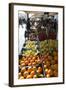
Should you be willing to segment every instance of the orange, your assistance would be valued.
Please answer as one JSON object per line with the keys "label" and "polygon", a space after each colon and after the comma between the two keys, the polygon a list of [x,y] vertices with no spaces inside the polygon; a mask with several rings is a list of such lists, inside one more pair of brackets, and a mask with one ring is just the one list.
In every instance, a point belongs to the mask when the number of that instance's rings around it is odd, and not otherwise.
{"label": "orange", "polygon": [[22,59],[25,61],[28,59],[26,58]]}
{"label": "orange", "polygon": [[53,55],[56,56],[57,54],[57,52],[55,51],[53,51]]}
{"label": "orange", "polygon": [[50,68],[53,69],[54,69],[54,65],[51,65]]}
{"label": "orange", "polygon": [[48,56],[48,60],[52,60],[52,56]]}
{"label": "orange", "polygon": [[37,78],[37,75],[34,75],[33,78]]}
{"label": "orange", "polygon": [[58,73],[55,69],[54,74],[54,76],[57,77],[58,75]]}
{"label": "orange", "polygon": [[28,71],[25,71],[23,74],[24,77],[27,77],[28,73],[29,75]]}
{"label": "orange", "polygon": [[26,79],[28,79],[32,78],[32,75],[27,75]]}
{"label": "orange", "polygon": [[39,68],[37,69],[42,71],[42,68],[41,67],[37,67]]}
{"label": "orange", "polygon": [[50,68],[47,73],[47,74],[52,75],[53,75],[53,72]]}
{"label": "orange", "polygon": [[18,79],[24,79],[24,77],[22,76]]}
{"label": "orange", "polygon": [[34,69],[32,67],[28,67],[28,71],[29,73]]}
{"label": "orange", "polygon": [[21,66],[25,66],[25,63],[22,63]]}
{"label": "orange", "polygon": [[22,59],[24,60],[25,58],[23,55]]}
{"label": "orange", "polygon": [[20,78],[21,74],[22,73],[18,73],[18,77]]}
{"label": "orange", "polygon": [[41,63],[41,62],[38,58],[37,63]]}
{"label": "orange", "polygon": [[33,70],[36,70],[36,66],[33,66]]}
{"label": "orange", "polygon": [[47,65],[44,65],[44,68],[47,68]]}
{"label": "orange", "polygon": [[35,61],[37,64],[37,59]]}
{"label": "orange", "polygon": [[33,62],[32,65],[36,65],[36,62]]}
{"label": "orange", "polygon": [[31,60],[30,56],[28,59],[29,60]]}
{"label": "orange", "polygon": [[56,63],[56,61],[55,60],[51,60],[51,63],[52,65]]}
{"label": "orange", "polygon": [[43,59],[46,61],[48,61],[48,58],[45,58],[47,59]]}
{"label": "orange", "polygon": [[30,75],[34,76],[35,75],[35,71],[31,71]]}
{"label": "orange", "polygon": [[45,70],[46,74],[48,71],[47,67]]}
{"label": "orange", "polygon": [[21,70],[21,72],[25,72],[26,71],[26,67],[22,67]]}
{"label": "orange", "polygon": [[47,58],[49,54],[48,52],[45,56],[44,54],[44,58]]}
{"label": "orange", "polygon": [[58,70],[58,64],[54,64],[54,69],[57,70]]}
{"label": "orange", "polygon": [[20,64],[24,63],[23,59],[22,61],[21,59]]}
{"label": "orange", "polygon": [[58,60],[58,56],[54,56],[54,60]]}
{"label": "orange", "polygon": [[30,63],[33,63],[34,61],[35,60],[30,60]]}
{"label": "orange", "polygon": [[31,55],[29,55],[29,57],[31,60],[33,56]]}
{"label": "orange", "polygon": [[31,66],[33,64],[29,63],[28,62],[28,66]]}
{"label": "orange", "polygon": [[27,59],[25,62],[25,65],[28,65],[29,61]]}
{"label": "orange", "polygon": [[39,69],[38,68],[37,73],[41,74],[43,72]]}
{"label": "orange", "polygon": [[47,68],[48,67],[50,66],[50,62],[48,61],[46,61]]}
{"label": "orange", "polygon": [[49,78],[50,76],[50,74],[47,74],[46,77]]}
{"label": "orange", "polygon": [[34,55],[32,59],[35,60],[36,57]]}

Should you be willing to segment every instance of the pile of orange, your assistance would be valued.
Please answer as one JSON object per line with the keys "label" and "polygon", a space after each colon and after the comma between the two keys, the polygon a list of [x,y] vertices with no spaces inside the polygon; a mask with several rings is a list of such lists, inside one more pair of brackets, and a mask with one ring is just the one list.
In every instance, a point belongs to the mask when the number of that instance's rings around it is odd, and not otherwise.
{"label": "pile of orange", "polygon": [[48,52],[46,55],[42,56],[42,59],[44,64],[44,68],[46,76],[47,77],[57,77],[58,75],[58,55],[57,51],[53,51],[52,55],[51,56]]}
{"label": "pile of orange", "polygon": [[19,75],[19,79],[26,79],[33,78],[37,78],[37,74],[42,74],[42,67],[41,66],[35,67],[37,66],[28,66],[30,67],[25,68],[27,67],[22,67],[20,72]]}
{"label": "pile of orange", "polygon": [[39,58],[39,56],[35,55],[37,56],[33,56],[31,55],[29,56],[23,56],[20,60],[20,66],[30,66],[38,64],[42,63],[41,62]]}

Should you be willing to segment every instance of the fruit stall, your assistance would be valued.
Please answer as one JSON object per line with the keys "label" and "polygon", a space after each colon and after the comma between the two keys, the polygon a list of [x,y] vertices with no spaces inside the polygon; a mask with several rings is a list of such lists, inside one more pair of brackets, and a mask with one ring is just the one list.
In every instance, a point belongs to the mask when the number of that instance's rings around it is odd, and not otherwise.
{"label": "fruit stall", "polygon": [[[58,77],[58,43],[57,34],[58,30],[57,23],[57,19],[54,18],[57,13],[45,13],[33,15],[31,11],[27,16],[28,16],[27,23],[27,29],[25,33],[25,41],[22,48],[21,53],[19,56],[19,63],[18,67],[19,69],[18,74],[18,78],[20,79],[24,79],[39,78],[45,78]],[[31,13],[32,15],[29,19],[29,15]]]}

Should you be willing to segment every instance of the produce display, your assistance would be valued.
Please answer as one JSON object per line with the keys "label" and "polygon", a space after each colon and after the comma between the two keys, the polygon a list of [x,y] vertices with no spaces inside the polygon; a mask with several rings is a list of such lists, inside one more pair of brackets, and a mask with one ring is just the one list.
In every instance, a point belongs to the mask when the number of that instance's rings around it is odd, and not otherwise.
{"label": "produce display", "polygon": [[35,50],[30,50],[32,49],[28,50],[23,50],[23,55],[27,55],[25,56],[32,55],[36,55],[37,53],[37,51]]}
{"label": "produce display", "polygon": [[43,55],[47,53],[47,52],[51,52],[50,53],[54,50],[57,50],[58,48],[58,41],[56,40],[52,40],[51,39],[47,40],[41,41],[39,47],[40,45],[40,51],[42,55],[43,53]]}
{"label": "produce display", "polygon": [[[40,42],[40,48],[41,54],[40,59],[43,61],[45,74],[46,77],[57,77],[58,75],[58,50],[57,45],[58,47],[58,41],[56,40],[45,40],[45,42],[41,41],[43,42]],[[42,50],[43,50],[43,51],[42,52]],[[43,54],[43,52],[44,52],[44,53]]]}
{"label": "produce display", "polygon": [[34,41],[31,41],[30,40],[26,41],[25,49],[26,48],[30,48],[34,50],[35,50],[37,45],[35,44],[38,42]]}
{"label": "produce display", "polygon": [[39,32],[38,37],[40,42],[41,41],[48,39],[47,38],[47,36],[45,32]]}
{"label": "produce display", "polygon": [[[34,51],[34,54],[32,50],[32,53],[30,53],[30,50],[26,50],[28,51],[25,50],[25,54],[24,53],[21,59],[19,59],[19,76],[18,74],[19,79],[23,79],[36,78],[43,78],[47,77],[45,78],[53,77],[57,77],[58,75],[58,50],[57,46],[58,42],[57,40],[53,40],[49,39],[50,40],[46,40],[39,42],[40,52],[39,56],[37,53],[36,55]],[[28,41],[30,40],[26,41],[25,49],[26,48],[33,48],[33,50],[35,49],[36,50],[35,46],[37,42],[35,41]]]}
{"label": "produce display", "polygon": [[21,79],[28,78],[26,79],[31,78],[37,78],[41,77],[42,79],[43,75],[43,71],[40,59],[39,60],[39,56],[25,56],[27,57],[24,56],[20,59],[19,64],[19,79]]}
{"label": "produce display", "polygon": [[31,24],[27,25],[31,27],[27,28],[27,34],[25,31],[25,38],[28,38],[26,39],[25,40],[25,41],[21,51],[21,55],[18,56],[20,56],[19,59],[19,68],[18,75],[18,79],[22,79],[20,80],[25,79],[40,78],[45,78],[58,77],[58,47],[57,32],[57,21],[54,19],[50,19],[48,18],[43,20],[43,19],[39,17],[40,18],[36,17],[39,19],[36,20],[35,18],[29,19],[29,23]]}
{"label": "produce display", "polygon": [[29,55],[31,56],[23,56],[20,60],[19,62],[21,67],[26,66],[31,66],[36,65],[41,63],[41,61],[38,55],[32,56],[34,55]]}
{"label": "produce display", "polygon": [[20,69],[19,78],[20,79],[24,79],[37,78],[42,78],[43,77],[43,73],[41,65],[37,65],[39,66],[28,66],[30,67],[25,66]]}
{"label": "produce display", "polygon": [[24,56],[35,55],[37,55],[39,53],[38,48],[38,46],[37,41],[32,41],[28,40],[28,42],[27,40],[23,48],[22,53]]}
{"label": "produce display", "polygon": [[43,55],[40,57],[43,62],[43,67],[45,68],[43,68],[45,72],[45,76],[48,77],[57,77],[58,75],[58,55],[57,51],[53,51],[53,53],[52,54],[48,53],[45,55]]}

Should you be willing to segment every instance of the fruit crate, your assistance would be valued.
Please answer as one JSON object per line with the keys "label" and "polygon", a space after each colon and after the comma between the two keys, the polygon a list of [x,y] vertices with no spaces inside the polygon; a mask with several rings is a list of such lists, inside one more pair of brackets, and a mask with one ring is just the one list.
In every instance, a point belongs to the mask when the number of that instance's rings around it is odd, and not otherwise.
{"label": "fruit crate", "polygon": [[[25,64],[24,63],[22,64],[22,68],[23,66],[27,66],[28,68],[29,66],[38,66],[40,64],[42,65],[43,75],[44,77],[54,77],[59,75],[57,75],[57,72],[58,72],[58,50],[57,49],[59,48],[57,46],[59,44],[57,43],[58,41],[57,40],[51,40],[51,39],[50,40],[40,41],[37,44],[39,46],[39,51],[40,51],[39,54],[37,53],[37,54],[34,53],[34,55],[28,54],[27,55],[23,54],[20,56],[21,58],[20,59],[22,59],[23,57],[28,57],[28,58],[26,58],[26,61]],[[26,53],[26,50],[30,51],[29,50],[32,50],[32,49],[26,49],[26,48],[23,49],[25,50]],[[44,53],[41,52],[41,49],[44,49]],[[38,57],[38,60],[36,59],[36,57]],[[28,62],[30,63],[27,65]],[[48,50],[45,50],[45,49],[48,49]],[[55,69],[52,69],[52,68],[55,68]],[[35,58],[36,60],[34,60]],[[44,49],[45,46],[45,49]],[[32,57],[34,57],[32,58]],[[23,60],[22,61],[23,62]],[[53,70],[55,70],[53,71]],[[42,46],[41,45],[42,45]],[[36,50],[37,50],[37,49]],[[32,52],[33,52],[33,51]],[[30,56],[29,55],[30,55]],[[26,65],[25,64],[26,64]],[[53,74],[52,74],[53,73]],[[55,73],[55,74],[54,74]]]}

